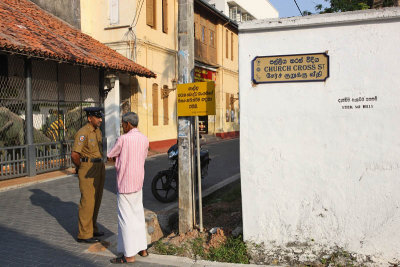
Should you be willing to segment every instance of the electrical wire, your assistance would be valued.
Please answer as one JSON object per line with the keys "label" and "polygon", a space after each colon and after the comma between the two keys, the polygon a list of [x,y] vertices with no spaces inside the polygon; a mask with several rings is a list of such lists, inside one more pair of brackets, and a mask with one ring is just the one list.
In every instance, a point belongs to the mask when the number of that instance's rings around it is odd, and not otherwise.
{"label": "electrical wire", "polygon": [[298,5],[296,0],[294,0],[295,3],[302,17],[303,16],[304,16],[299,6],[300,5]]}
{"label": "electrical wire", "polygon": [[136,19],[138,11],[138,9],[140,1],[136,1],[136,5],[134,18],[133,19],[131,25],[132,26]]}
{"label": "electrical wire", "polygon": [[[129,53],[128,57],[133,59],[133,61],[136,61],[136,35],[132,28],[136,26],[138,22],[143,4],[145,0],[142,0],[140,4],[140,2],[140,0],[138,0],[136,3],[135,15],[130,26],[127,31],[122,38],[122,41],[127,42],[128,46]],[[134,45],[133,43],[134,46],[132,50],[131,46],[133,41]],[[139,6],[139,4],[140,5],[140,9]]]}
{"label": "electrical wire", "polygon": [[137,24],[140,16],[144,1],[145,0],[142,0],[142,1],[139,11],[135,24],[133,27],[136,27]]}

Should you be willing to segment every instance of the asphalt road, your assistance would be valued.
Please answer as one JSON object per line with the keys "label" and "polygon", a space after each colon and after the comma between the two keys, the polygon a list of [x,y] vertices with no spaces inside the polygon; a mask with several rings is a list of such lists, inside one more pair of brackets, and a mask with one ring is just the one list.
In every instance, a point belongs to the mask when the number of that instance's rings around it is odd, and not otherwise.
{"label": "asphalt road", "polygon": [[[203,190],[222,181],[227,178],[240,172],[239,155],[239,139],[232,139],[230,140],[226,140],[215,143],[201,146],[209,151],[211,160],[209,166],[208,175],[202,182],[202,186]],[[169,168],[169,162],[166,154],[149,157],[146,161],[145,170],[145,177],[143,191],[143,202],[145,208],[154,211],[159,211],[171,205],[173,203],[162,203],[155,199],[151,192],[151,183],[154,176],[160,171]],[[105,190],[115,193],[116,192],[115,183],[115,175],[116,177],[115,169],[109,169],[106,174],[106,179]]]}

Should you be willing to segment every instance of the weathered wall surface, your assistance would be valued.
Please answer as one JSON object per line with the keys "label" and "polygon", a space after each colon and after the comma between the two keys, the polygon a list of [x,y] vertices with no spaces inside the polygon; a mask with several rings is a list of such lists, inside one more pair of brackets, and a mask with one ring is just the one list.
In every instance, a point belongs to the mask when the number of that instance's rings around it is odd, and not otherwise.
{"label": "weathered wall surface", "polygon": [[76,28],[81,29],[81,24],[80,0],[30,0],[45,10],[60,18],[70,24]]}
{"label": "weathered wall surface", "polygon": [[[244,236],[246,240],[258,243],[264,242],[267,247],[286,247],[297,242],[305,242],[317,251],[327,247],[339,246],[347,250],[388,260],[400,259],[400,122],[400,82],[399,78],[400,8],[346,13],[244,23],[239,26],[239,78],[241,119],[241,171],[243,206]],[[256,56],[266,56],[326,52],[330,59],[330,77],[324,82],[273,83],[252,85],[251,62]]]}

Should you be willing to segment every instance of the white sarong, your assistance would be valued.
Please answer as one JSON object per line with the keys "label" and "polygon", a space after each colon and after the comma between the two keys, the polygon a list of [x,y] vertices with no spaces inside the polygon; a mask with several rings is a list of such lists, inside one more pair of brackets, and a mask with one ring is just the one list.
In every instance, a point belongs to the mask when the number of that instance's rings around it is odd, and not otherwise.
{"label": "white sarong", "polygon": [[145,222],[143,205],[142,198],[142,190],[134,193],[123,194],[117,193],[118,213],[118,252],[122,252],[126,257],[131,257],[136,255],[139,251],[147,249],[147,242]]}

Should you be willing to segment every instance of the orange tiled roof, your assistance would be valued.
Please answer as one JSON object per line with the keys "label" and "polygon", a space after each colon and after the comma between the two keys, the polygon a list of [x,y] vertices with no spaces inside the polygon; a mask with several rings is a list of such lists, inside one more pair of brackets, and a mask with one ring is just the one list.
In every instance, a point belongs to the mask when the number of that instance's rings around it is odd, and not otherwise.
{"label": "orange tiled roof", "polygon": [[103,44],[43,10],[33,3],[27,0],[0,0],[0,51],[12,52],[29,56],[50,59],[101,68],[127,72],[141,76],[150,77],[156,77],[154,73],[142,66],[130,60]]}

